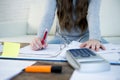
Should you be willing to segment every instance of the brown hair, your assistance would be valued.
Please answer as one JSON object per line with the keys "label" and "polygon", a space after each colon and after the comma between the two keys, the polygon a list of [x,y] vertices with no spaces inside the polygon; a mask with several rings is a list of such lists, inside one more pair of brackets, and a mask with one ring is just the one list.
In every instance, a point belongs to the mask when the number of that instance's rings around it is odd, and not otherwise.
{"label": "brown hair", "polygon": [[56,0],[57,2],[57,9],[58,9],[57,13],[61,29],[64,30],[65,29],[70,32],[72,27],[74,27],[78,26],[82,31],[82,32],[86,30],[88,26],[87,19],[86,18],[88,10],[88,0],[76,0],[76,4],[75,9],[76,20],[74,22],[73,17],[73,0]]}

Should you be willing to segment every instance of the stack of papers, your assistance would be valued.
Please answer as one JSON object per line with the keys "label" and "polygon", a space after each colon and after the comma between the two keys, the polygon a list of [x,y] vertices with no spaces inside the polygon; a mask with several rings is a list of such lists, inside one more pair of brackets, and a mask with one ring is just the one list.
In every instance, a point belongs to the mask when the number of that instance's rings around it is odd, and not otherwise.
{"label": "stack of papers", "polygon": [[[66,45],[62,50],[61,48],[61,44],[49,44],[47,48],[41,50],[35,51],[31,50],[30,46],[28,46],[21,48],[17,57],[11,57],[7,56],[9,57],[0,56],[0,58],[16,59],[22,59],[27,60],[25,59],[30,60],[48,60],[63,61],[67,61],[66,58],[66,50],[70,49],[74,49],[81,48],[79,47],[81,43],[76,41],[72,41],[69,45]],[[97,52],[95,52],[104,58],[111,63],[116,63],[120,64],[120,45],[111,44],[111,43],[109,44],[104,44],[104,45],[106,48],[106,50],[101,50]]]}

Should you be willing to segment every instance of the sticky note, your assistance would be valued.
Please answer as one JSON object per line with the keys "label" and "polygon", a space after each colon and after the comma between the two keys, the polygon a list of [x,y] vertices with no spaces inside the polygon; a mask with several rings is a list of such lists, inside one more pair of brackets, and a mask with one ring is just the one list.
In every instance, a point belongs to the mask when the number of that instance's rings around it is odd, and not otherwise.
{"label": "sticky note", "polygon": [[17,57],[19,53],[20,47],[20,43],[6,42],[4,42],[3,51],[2,56],[5,57]]}

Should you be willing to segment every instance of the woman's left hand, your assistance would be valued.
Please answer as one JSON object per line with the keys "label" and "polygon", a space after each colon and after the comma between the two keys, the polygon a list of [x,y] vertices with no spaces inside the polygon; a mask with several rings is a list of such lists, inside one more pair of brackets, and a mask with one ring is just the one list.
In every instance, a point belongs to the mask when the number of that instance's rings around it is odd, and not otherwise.
{"label": "woman's left hand", "polygon": [[95,51],[99,51],[99,49],[105,50],[105,47],[99,42],[101,41],[95,40],[94,39],[92,40],[93,39],[89,40],[85,42],[80,45],[80,48],[87,48],[91,49]]}

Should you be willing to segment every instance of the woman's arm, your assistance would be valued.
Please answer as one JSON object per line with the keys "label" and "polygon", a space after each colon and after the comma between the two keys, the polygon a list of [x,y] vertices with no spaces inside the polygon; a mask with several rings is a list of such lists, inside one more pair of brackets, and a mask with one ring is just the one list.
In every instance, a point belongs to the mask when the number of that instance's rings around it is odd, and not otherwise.
{"label": "woman's arm", "polygon": [[44,15],[40,23],[38,33],[38,37],[43,37],[43,34],[46,29],[48,29],[48,33],[49,32],[52,26],[55,15],[56,5],[56,0],[43,0],[45,1],[44,12],[43,11]]}
{"label": "woman's arm", "polygon": [[100,43],[101,39],[100,24],[99,16],[100,6],[101,0],[90,0],[90,4],[89,5],[87,18],[88,22],[89,34],[89,40],[85,42],[80,45],[81,49],[83,47],[89,48],[93,50],[98,51],[101,47],[101,49],[105,50],[105,47]]}
{"label": "woman's arm", "polygon": [[101,36],[100,27],[100,17],[99,19],[100,6],[101,0],[90,0],[90,2],[88,10],[88,14],[87,18],[88,22],[89,34],[89,39],[92,39],[101,40]]}
{"label": "woman's arm", "polygon": [[56,0],[43,0],[44,9],[43,12],[44,14],[40,23],[38,32],[37,37],[33,39],[33,40],[30,44],[32,49],[34,50],[38,50],[46,47],[47,46],[46,41],[43,45],[41,42],[42,39],[44,35],[45,30],[47,29],[48,31],[49,32],[51,28],[55,15],[56,5]]}

